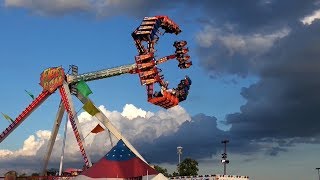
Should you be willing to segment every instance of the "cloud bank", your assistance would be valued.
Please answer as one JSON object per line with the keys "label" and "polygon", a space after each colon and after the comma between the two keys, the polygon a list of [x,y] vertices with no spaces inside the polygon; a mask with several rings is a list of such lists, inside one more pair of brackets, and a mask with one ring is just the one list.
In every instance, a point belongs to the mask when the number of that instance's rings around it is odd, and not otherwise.
{"label": "cloud bank", "polygon": [[[192,120],[191,118],[185,110],[178,106],[166,111],[161,111],[154,113],[145,111],[136,107],[131,104],[128,104],[124,107],[122,112],[112,111],[112,112],[105,109],[103,105],[98,108],[104,113],[129,141],[136,143],[142,141],[148,143],[152,143],[153,141],[161,136],[165,136],[177,132],[182,123]],[[0,149],[0,168],[3,173],[9,169],[15,169],[21,172],[36,172],[40,170],[42,160],[46,151],[47,144],[50,137],[51,132],[47,130],[39,130],[34,135],[30,135],[24,142],[21,149],[14,151]],[[95,161],[101,158],[111,147],[108,133],[104,132],[97,134],[89,134],[92,129],[100,122],[84,111],[79,116],[79,120],[83,134],[88,137],[85,139],[87,150],[92,160]],[[67,135],[65,151],[65,160],[69,166],[81,166],[82,160],[70,123],[68,123]],[[61,135],[58,135],[53,151],[50,162],[51,166],[57,167],[60,160],[62,141]],[[112,136],[113,144],[118,141]],[[29,170],[25,168],[29,166]]]}
{"label": "cloud bank", "polygon": [[212,77],[217,78],[227,75],[233,75],[244,78],[253,76],[258,78],[257,82],[241,90],[240,94],[247,102],[240,108],[240,112],[231,113],[226,116],[227,124],[231,125],[230,134],[232,138],[242,137],[260,145],[267,143],[275,147],[268,150],[266,154],[273,155],[285,151],[287,147],[292,146],[296,143],[318,143],[319,131],[315,127],[319,126],[319,114],[317,108],[320,104],[318,93],[320,81],[316,78],[320,75],[319,32],[320,23],[319,18],[319,1],[314,0],[302,1],[297,0],[285,1],[264,0],[260,1],[212,1],[203,3],[204,12],[202,18],[203,27],[196,36],[198,47],[199,65]]}
{"label": "cloud bank", "polygon": [[169,7],[173,7],[174,3],[155,3],[151,1],[145,0],[128,1],[110,0],[48,0],[4,0],[4,6],[7,8],[20,8],[25,9],[36,15],[51,16],[63,16],[73,14],[85,14],[92,15],[98,17],[110,17],[120,15],[124,15],[140,17],[145,15],[152,11],[162,7],[165,8]]}
{"label": "cloud bank", "polygon": [[[261,152],[274,156],[281,151],[286,151],[279,144],[271,143],[268,139],[252,140],[253,138],[241,132],[235,131],[224,131],[217,128],[217,120],[215,117],[199,114],[191,117],[182,107],[178,106],[167,110],[163,110],[156,112],[148,112],[136,107],[131,104],[124,105],[123,112],[111,111],[106,110],[104,106],[98,107],[134,146],[146,160],[153,164],[166,163],[176,164],[177,160],[176,151],[177,146],[183,146],[183,157],[190,157],[200,161],[215,158],[221,152],[220,141],[228,137],[232,142],[228,149],[233,153],[246,155]],[[39,130],[34,134],[29,136],[24,142],[21,148],[15,151],[0,149],[0,175],[10,170],[15,170],[19,172],[28,174],[41,171],[43,159],[51,132],[47,130]],[[97,161],[111,149],[110,138],[108,132],[102,132],[98,134],[90,134],[90,131],[100,122],[86,112],[82,112],[78,117],[80,122],[82,132],[87,138],[85,139],[86,149],[93,162]],[[74,136],[69,122],[67,130],[67,135],[65,151],[64,168],[71,167],[82,168],[83,162],[75,137]],[[60,159],[62,143],[62,136],[60,133],[56,140],[50,160],[49,168],[58,168]],[[289,147],[292,143],[289,141],[282,141],[281,145]],[[112,136],[111,136],[113,143],[118,141]]]}

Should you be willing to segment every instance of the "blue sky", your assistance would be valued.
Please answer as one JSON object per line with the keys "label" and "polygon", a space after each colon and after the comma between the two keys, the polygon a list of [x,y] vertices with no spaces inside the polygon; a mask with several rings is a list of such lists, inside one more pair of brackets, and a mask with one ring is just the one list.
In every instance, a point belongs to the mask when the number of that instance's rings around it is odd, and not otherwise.
{"label": "blue sky", "polygon": [[[143,17],[161,14],[167,15],[180,25],[183,32],[177,36],[169,34],[162,36],[156,47],[158,58],[175,52],[172,45],[175,40],[187,40],[193,66],[186,70],[179,70],[176,61],[168,62],[160,66],[170,87],[175,87],[185,75],[189,75],[193,83],[187,100],[181,103],[179,108],[172,111],[166,111],[147,102],[145,88],[141,86],[137,75],[129,74],[87,83],[93,91],[91,97],[95,104],[104,106],[107,113],[127,126],[119,125],[124,134],[134,131],[129,126],[136,127],[134,121],[127,122],[131,118],[116,113],[130,112],[125,107],[129,104],[134,105],[135,114],[139,114],[137,109],[155,114],[150,118],[162,122],[169,121],[179,124],[169,131],[162,131],[160,135],[143,145],[138,141],[144,141],[139,134],[131,140],[146,156],[172,170],[174,166],[171,161],[162,161],[158,158],[150,157],[150,152],[156,151],[146,146],[156,145],[176,148],[178,141],[185,147],[201,147],[198,152],[186,149],[186,155],[199,159],[202,173],[220,173],[219,154],[221,149],[219,141],[226,137],[231,139],[232,162],[231,171],[238,174],[251,175],[256,179],[290,179],[310,177],[318,161],[313,158],[319,148],[319,130],[305,124],[318,124],[318,103],[315,92],[319,89],[316,77],[320,71],[317,58],[317,48],[320,41],[317,35],[319,5],[314,2],[288,1],[263,1],[239,3],[234,1],[227,3],[219,0],[196,2],[191,0],[184,4],[180,1],[155,5],[155,2],[139,0],[135,3],[131,2],[73,0],[67,3],[58,1],[26,1],[0,0],[0,55],[1,69],[0,74],[2,78],[0,111],[15,118],[32,100],[23,90],[29,91],[36,95],[42,90],[39,84],[40,73],[48,67],[61,66],[67,70],[70,64],[77,65],[82,73],[134,63],[134,57],[137,53],[130,33],[141,23]],[[33,135],[41,139],[36,132],[40,130],[51,130],[59,102],[59,94],[56,92],[44,103],[4,141],[0,145],[0,153],[4,150],[16,153],[23,147],[24,141]],[[4,130],[9,124],[4,118],[0,118],[0,130]],[[196,138],[188,143],[188,130],[194,133]],[[181,117],[189,117],[191,124],[182,123]],[[74,98],[76,111],[81,108],[80,102]],[[173,115],[182,115],[174,120]],[[278,169],[283,167],[284,174]],[[146,116],[142,120],[151,120]],[[229,132],[223,131],[232,127]],[[206,123],[213,125],[208,128]],[[309,157],[303,158],[307,153]]]}
{"label": "blue sky", "polygon": [[[42,91],[39,84],[40,72],[49,67],[62,66],[67,70],[70,64],[76,64],[79,68],[79,72],[82,73],[134,63],[134,58],[136,51],[131,35],[132,31],[140,24],[142,19],[123,17],[114,17],[106,19],[98,19],[87,17],[83,18],[75,16],[59,17],[35,16],[20,10],[3,10],[0,15],[2,31],[1,36],[2,42],[0,46],[3,50],[1,54],[3,74],[10,74],[10,78],[2,82],[7,84],[4,90],[5,94],[3,101],[7,102],[2,111],[14,118],[32,100],[24,93],[24,89],[36,94]],[[241,88],[252,83],[253,79],[237,79],[238,83],[226,82],[232,78],[210,79],[198,65],[198,59],[193,51],[194,47],[195,34],[199,28],[178,22],[184,32],[179,36],[167,34],[160,39],[157,56],[162,57],[173,53],[174,49],[172,45],[175,40],[183,39],[189,41],[190,54],[195,65],[186,70],[179,70],[176,62],[170,62],[161,66],[166,79],[170,82],[170,87],[175,87],[185,75],[189,75],[193,81],[192,92],[186,101],[181,104],[191,115],[202,113],[215,116],[222,120],[227,113],[239,111],[239,106],[243,104],[245,100],[238,94]],[[125,104],[131,103],[145,110],[156,111],[160,109],[146,101],[145,87],[141,86],[137,75],[130,74],[88,83],[93,91],[95,103],[106,105],[107,109],[121,111]],[[24,124],[31,132],[41,129],[51,128],[51,124],[33,123],[28,123],[33,117],[37,119],[46,115],[51,114],[45,119],[52,121],[56,113],[59,95],[55,93]],[[15,141],[24,140],[28,135],[17,131]],[[4,119],[1,123],[5,127],[7,123]],[[227,101],[231,104],[223,105]],[[5,147],[11,148],[11,144]]]}

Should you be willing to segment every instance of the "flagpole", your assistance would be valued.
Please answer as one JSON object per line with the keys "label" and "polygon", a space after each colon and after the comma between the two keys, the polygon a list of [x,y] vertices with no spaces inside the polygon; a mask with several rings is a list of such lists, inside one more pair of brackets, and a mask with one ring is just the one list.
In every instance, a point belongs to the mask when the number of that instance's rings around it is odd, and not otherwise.
{"label": "flagpole", "polygon": [[60,161],[59,176],[63,175],[62,174],[63,161],[64,157],[64,152],[66,137],[67,128],[68,120],[68,115],[66,115],[66,122],[64,132],[63,144],[62,149],[61,157]]}

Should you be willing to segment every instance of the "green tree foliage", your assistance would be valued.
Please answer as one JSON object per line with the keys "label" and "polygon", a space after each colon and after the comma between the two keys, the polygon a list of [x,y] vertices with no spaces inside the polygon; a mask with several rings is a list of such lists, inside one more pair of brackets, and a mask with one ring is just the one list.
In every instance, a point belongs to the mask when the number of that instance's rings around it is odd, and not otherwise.
{"label": "green tree foliage", "polygon": [[179,173],[178,173],[174,171],[172,175],[174,177],[179,176]]}
{"label": "green tree foliage", "polygon": [[18,176],[20,177],[26,177],[28,175],[25,173],[23,173]]}
{"label": "green tree foliage", "polygon": [[16,179],[23,180],[27,180],[27,174],[25,173],[23,173],[17,176],[19,177]]}
{"label": "green tree foliage", "polygon": [[40,176],[40,174],[38,173],[32,173],[31,176]]}
{"label": "green tree foliage", "polygon": [[198,171],[199,171],[198,167],[198,163],[197,161],[190,158],[187,158],[183,160],[178,166],[178,171],[180,176],[191,176],[198,175]]}
{"label": "green tree foliage", "polygon": [[162,173],[164,176],[169,177],[169,175],[167,169],[161,167],[157,165],[156,166],[155,164],[154,169],[160,173]]}

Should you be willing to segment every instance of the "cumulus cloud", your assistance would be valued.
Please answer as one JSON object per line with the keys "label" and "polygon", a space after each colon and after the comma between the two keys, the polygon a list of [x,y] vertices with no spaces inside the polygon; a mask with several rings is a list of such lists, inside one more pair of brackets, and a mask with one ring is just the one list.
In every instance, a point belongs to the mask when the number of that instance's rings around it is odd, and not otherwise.
{"label": "cumulus cloud", "polygon": [[48,0],[5,0],[4,3],[5,7],[10,8],[21,8],[29,10],[34,14],[43,15],[60,16],[77,13],[85,13],[93,15],[100,17],[105,17],[125,14],[132,16],[142,16],[148,14],[152,10],[163,7],[172,7],[174,4],[166,3],[156,3],[146,0],[127,1],[111,0]]}
{"label": "cumulus cloud", "polygon": [[196,36],[196,40],[200,47],[208,48],[213,46],[215,42],[224,46],[228,49],[230,54],[233,54],[237,52],[241,54],[255,53],[260,54],[270,49],[275,41],[289,34],[289,29],[284,28],[282,30],[267,34],[258,33],[252,34],[248,34],[244,35],[235,33],[231,31],[227,32],[220,28],[216,28],[212,25],[206,25]]}
{"label": "cumulus cloud", "polygon": [[296,0],[286,0],[278,1],[274,0],[244,1],[237,1],[205,0],[200,3],[198,1],[190,0],[189,3],[190,7],[195,8],[201,8],[202,16],[201,21],[221,27],[226,25],[230,25],[241,33],[251,33],[264,32],[268,31],[270,32],[281,29],[285,26],[289,25],[293,22],[298,21],[302,18],[308,15],[319,8],[318,0],[308,0],[304,1]]}
{"label": "cumulus cloud", "polygon": [[[217,120],[215,117],[199,114],[192,117],[180,106],[175,107],[168,110],[163,110],[156,112],[147,112],[132,105],[126,105],[121,112],[106,110],[104,106],[100,106],[99,108],[134,146],[146,160],[152,163],[176,163],[176,147],[181,145],[184,149],[183,156],[198,159],[198,160],[211,158],[222,150],[219,146],[221,139],[230,138],[232,142],[228,148],[230,152],[240,154],[250,154],[263,151],[269,155],[277,155],[278,152],[286,150],[282,147],[290,147],[293,143],[288,139],[280,141],[276,139],[271,140],[267,139],[254,140],[251,136],[246,137],[246,134],[239,133],[238,131],[223,131],[217,128]],[[10,170],[15,170],[21,173],[25,173],[40,172],[43,158],[46,151],[48,140],[50,136],[50,131],[40,130],[35,135],[31,135],[25,141],[21,149],[14,151],[0,149],[0,174],[4,173]],[[111,148],[109,135],[107,131],[97,134],[88,134],[99,122],[86,112],[82,112],[78,117],[80,122],[82,132],[87,138],[85,139],[87,151],[93,162],[97,161]],[[70,167],[76,167],[81,168],[83,162],[70,123],[68,125],[65,152],[65,168]],[[56,140],[50,160],[49,167],[59,167],[62,143],[61,134]],[[127,112],[131,112],[129,118],[124,116]],[[114,144],[117,140],[112,136],[111,137]],[[130,111],[133,109],[139,109],[139,111]]]}
{"label": "cumulus cloud", "polygon": [[199,4],[191,1],[195,7],[203,8],[201,22],[204,26],[196,35],[196,41],[198,45],[197,53],[200,58],[200,66],[204,68],[212,77],[219,77],[225,75],[234,75],[242,77],[246,77],[251,74],[257,75],[257,69],[262,64],[261,56],[268,52],[279,40],[287,36],[293,28],[300,23],[301,18],[307,19],[304,22],[311,21],[317,18],[317,14],[319,7],[319,3],[315,0],[301,1],[297,0],[273,1],[247,1],[243,2],[237,1],[225,2],[217,0],[206,0]]}
{"label": "cumulus cloud", "polygon": [[243,77],[247,76],[250,73],[254,73],[261,63],[259,58],[265,53],[280,39],[288,35],[290,31],[288,28],[281,29],[281,30],[269,33],[261,34],[263,33],[249,34],[241,34],[233,32],[227,32],[222,29],[216,28],[210,25],[206,25],[196,36],[197,43],[199,44],[198,53],[201,58],[200,61],[200,65],[212,75],[217,76],[229,74],[234,74]]}
{"label": "cumulus cloud", "polygon": [[138,117],[147,118],[151,118],[149,117],[154,116],[154,113],[150,112],[147,112],[143,110],[140,108],[138,108],[131,104],[126,104],[124,108],[123,107],[123,112],[121,114],[122,116],[127,118],[131,120]]}
{"label": "cumulus cloud", "polygon": [[320,10],[318,10],[314,11],[311,15],[306,16],[300,20],[302,21],[300,22],[303,22],[303,24],[308,25],[312,24],[315,20],[320,19]]}
{"label": "cumulus cloud", "polygon": [[[113,111],[109,111],[104,108],[104,106],[100,106],[99,108],[123,134],[126,137],[134,144],[139,141],[150,143],[161,136],[165,136],[177,132],[182,123],[192,120],[188,114],[182,107],[178,106],[165,111],[164,110],[154,113],[145,111],[136,107],[131,104],[129,104],[124,107],[122,112]],[[39,130],[35,135],[31,135],[25,140],[21,149],[14,151],[6,150],[4,149],[0,150],[0,169],[8,169],[9,167],[20,171],[23,170],[30,172],[39,171],[40,169],[39,161],[41,162],[46,151],[48,141],[50,137],[50,131],[44,130]],[[111,147],[108,132],[103,132],[96,135],[88,133],[100,122],[86,112],[82,112],[79,116],[79,120],[82,132],[86,137],[86,148],[93,161],[99,160]],[[70,122],[67,127],[67,135],[65,151],[65,161],[68,162],[67,165],[79,166],[82,162],[82,158],[79,152],[79,149],[70,124]],[[61,153],[62,139],[60,135],[59,135],[55,143],[51,157],[50,164],[56,166],[59,162]],[[115,144],[117,140],[112,136],[113,141]],[[30,170],[25,169],[27,163]]]}
{"label": "cumulus cloud", "polygon": [[17,7],[30,9],[34,11],[34,12],[38,14],[42,14],[49,13],[47,14],[58,13],[64,13],[70,11],[70,12],[77,11],[91,11],[92,8],[90,3],[88,2],[90,1],[80,0],[67,0],[69,1],[61,0],[45,0],[41,1],[25,0],[5,0],[4,2],[6,7]]}

